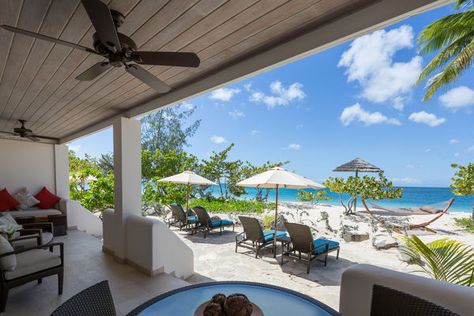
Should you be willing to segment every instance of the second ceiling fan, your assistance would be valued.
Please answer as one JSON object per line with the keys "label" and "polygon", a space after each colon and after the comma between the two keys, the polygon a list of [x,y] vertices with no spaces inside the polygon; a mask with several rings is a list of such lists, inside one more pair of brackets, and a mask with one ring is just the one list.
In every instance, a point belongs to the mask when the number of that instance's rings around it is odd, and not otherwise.
{"label": "second ceiling fan", "polygon": [[99,0],[81,0],[84,7],[96,31],[93,35],[93,45],[94,49],[48,36],[7,25],[1,25],[2,28],[10,31],[67,46],[105,57],[105,61],[97,63],[77,76],[76,79],[86,81],[93,80],[112,67],[124,67],[126,71],[155,90],[160,93],[167,93],[171,88],[164,82],[139,65],[156,65],[190,67],[198,67],[200,63],[200,59],[195,53],[187,52],[169,52],[137,51],[137,47],[134,41],[126,35],[118,32],[118,28],[123,24],[125,17],[118,11],[109,9],[106,4]]}

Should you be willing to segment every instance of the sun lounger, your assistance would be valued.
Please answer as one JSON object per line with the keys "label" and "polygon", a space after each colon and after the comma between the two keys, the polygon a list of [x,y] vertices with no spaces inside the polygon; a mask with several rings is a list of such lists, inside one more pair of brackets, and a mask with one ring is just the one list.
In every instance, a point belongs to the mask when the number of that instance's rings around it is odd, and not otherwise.
{"label": "sun lounger", "polygon": [[[289,255],[294,255],[298,252],[297,258],[301,260],[306,260],[307,264],[307,273],[309,273],[311,261],[320,257],[324,256],[324,265],[327,266],[327,260],[329,252],[337,251],[336,259],[338,259],[340,250],[339,243],[335,241],[319,238],[314,240],[309,226],[295,223],[285,223],[285,226],[289,234],[291,241],[291,247],[286,254]],[[303,253],[307,258],[301,258]]]}
{"label": "sun lounger", "polygon": [[196,215],[187,215],[186,213],[180,204],[179,204],[174,203],[169,205],[171,209],[172,215],[172,219],[168,222],[169,226],[173,225],[179,227],[181,231],[184,227],[185,230],[194,229],[195,227],[198,223],[198,219]]}
{"label": "sun lounger", "polygon": [[[274,245],[273,241],[276,235],[277,239],[279,237],[286,236],[286,232],[280,231],[268,230],[264,231],[258,220],[255,218],[243,216],[239,216],[239,219],[242,224],[244,231],[236,236],[236,246],[235,251],[237,252],[238,247],[244,245],[251,249],[255,251],[255,257],[258,258],[259,250],[269,245]],[[273,249],[274,253],[275,251],[274,247]]]}
{"label": "sun lounger", "polygon": [[217,219],[213,220],[209,215],[206,209],[200,206],[193,207],[193,209],[196,214],[198,218],[199,223],[198,230],[202,230],[204,233],[204,239],[208,235],[206,234],[215,229],[219,229],[221,235],[224,229],[224,228],[232,226],[232,230],[234,231],[234,224],[232,221],[223,219]]}

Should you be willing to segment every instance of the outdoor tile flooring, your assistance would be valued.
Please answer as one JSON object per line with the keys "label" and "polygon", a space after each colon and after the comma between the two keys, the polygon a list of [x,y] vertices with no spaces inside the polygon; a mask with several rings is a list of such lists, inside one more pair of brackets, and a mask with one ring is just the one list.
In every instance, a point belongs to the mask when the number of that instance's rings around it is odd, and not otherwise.
{"label": "outdoor tile flooring", "polygon": [[39,316],[48,315],[61,303],[80,291],[102,280],[108,280],[116,306],[118,315],[124,315],[140,304],[160,294],[176,288],[188,285],[188,283],[180,279],[164,274],[151,278],[137,271],[130,266],[118,263],[101,251],[101,240],[79,231],[69,231],[67,236],[54,238],[65,243],[65,261],[64,292],[62,296],[57,296],[57,280],[55,276],[44,278],[42,285],[32,282],[11,290],[4,315],[26,316],[31,315]]}

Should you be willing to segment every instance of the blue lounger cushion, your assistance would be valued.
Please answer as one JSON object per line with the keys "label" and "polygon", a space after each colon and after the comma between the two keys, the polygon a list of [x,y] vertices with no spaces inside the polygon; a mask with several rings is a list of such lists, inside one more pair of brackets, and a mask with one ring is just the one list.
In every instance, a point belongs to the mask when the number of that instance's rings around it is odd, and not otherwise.
{"label": "blue lounger cushion", "polygon": [[210,223],[210,226],[213,228],[223,226],[229,226],[235,224],[232,221],[223,219],[224,220],[215,220]]}
{"label": "blue lounger cushion", "polygon": [[199,220],[198,219],[196,215],[190,215],[192,216],[187,216],[187,221],[191,223],[195,223]]}
{"label": "blue lounger cushion", "polygon": [[313,246],[317,254],[319,254],[324,253],[326,249],[326,245],[328,245],[328,250],[331,250],[339,247],[339,243],[335,241],[334,241],[321,238],[313,241]]}
{"label": "blue lounger cushion", "polygon": [[[267,231],[263,231],[264,237],[264,241],[267,242],[273,240],[273,238],[275,231],[273,230],[265,230]],[[282,231],[277,231],[276,234],[277,237],[282,237],[286,235],[286,232]]]}

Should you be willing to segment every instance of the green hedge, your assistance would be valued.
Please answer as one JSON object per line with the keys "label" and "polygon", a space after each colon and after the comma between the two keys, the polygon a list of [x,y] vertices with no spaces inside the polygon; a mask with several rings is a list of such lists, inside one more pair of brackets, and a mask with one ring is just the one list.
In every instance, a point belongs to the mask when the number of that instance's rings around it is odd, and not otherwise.
{"label": "green hedge", "polygon": [[229,199],[231,200],[210,199],[203,198],[191,200],[189,205],[190,207],[201,206],[207,209],[209,212],[218,213],[234,212],[241,213],[262,213],[266,209],[273,209],[274,205],[271,203],[266,203],[253,200],[237,200]]}

